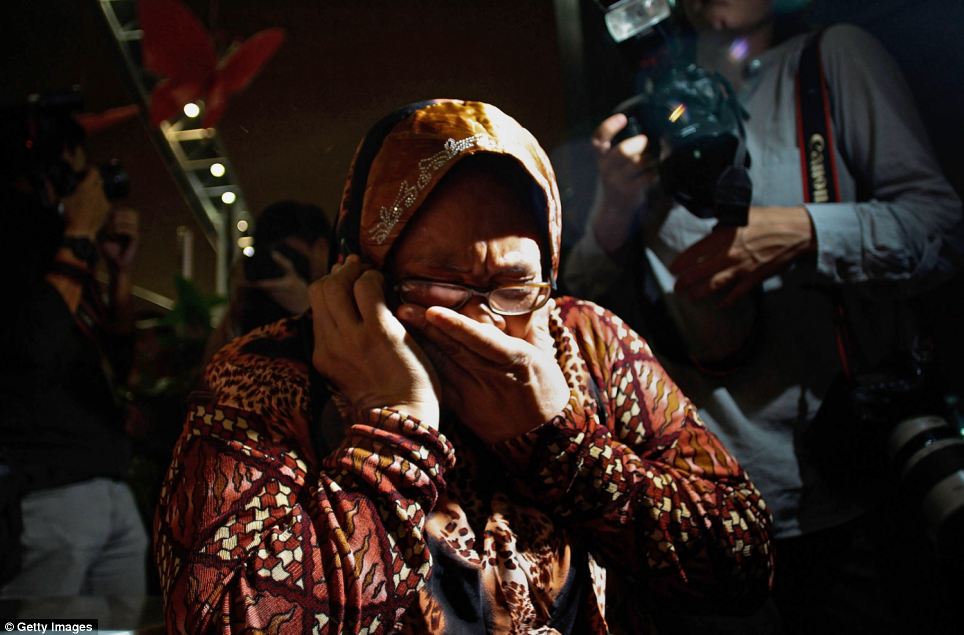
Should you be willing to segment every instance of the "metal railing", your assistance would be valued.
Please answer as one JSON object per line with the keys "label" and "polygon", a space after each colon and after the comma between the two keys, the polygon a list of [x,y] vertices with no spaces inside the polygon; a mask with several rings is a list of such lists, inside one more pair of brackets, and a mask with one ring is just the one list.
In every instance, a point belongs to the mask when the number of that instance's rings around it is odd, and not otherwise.
{"label": "metal railing", "polygon": [[[228,278],[238,239],[237,222],[250,223],[250,215],[233,169],[215,129],[202,126],[204,104],[200,102],[186,105],[182,114],[175,122],[164,122],[158,127],[151,127],[152,138],[205,236],[217,255],[216,291],[223,296],[228,290]],[[137,22],[137,0],[97,0],[107,25],[115,40],[126,71],[127,81],[140,101],[144,113],[148,112],[150,95],[157,80],[142,64],[141,44],[144,36]]]}

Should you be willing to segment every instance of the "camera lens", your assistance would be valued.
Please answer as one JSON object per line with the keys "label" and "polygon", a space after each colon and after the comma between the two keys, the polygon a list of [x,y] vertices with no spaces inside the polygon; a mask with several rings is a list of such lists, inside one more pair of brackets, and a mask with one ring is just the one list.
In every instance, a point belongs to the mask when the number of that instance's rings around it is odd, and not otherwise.
{"label": "camera lens", "polygon": [[901,473],[902,480],[915,499],[920,501],[923,513],[940,552],[944,555],[957,558],[964,557],[964,544],[960,541],[964,531],[964,439],[943,418],[934,416],[918,416],[904,419],[898,422],[891,431],[888,438],[888,446],[890,457]]}

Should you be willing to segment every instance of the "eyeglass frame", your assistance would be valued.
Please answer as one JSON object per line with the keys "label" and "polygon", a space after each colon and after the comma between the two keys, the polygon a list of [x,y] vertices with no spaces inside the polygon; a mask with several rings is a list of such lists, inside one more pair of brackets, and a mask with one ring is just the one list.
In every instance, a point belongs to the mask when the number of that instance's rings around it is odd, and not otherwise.
{"label": "eyeglass frame", "polygon": [[[469,292],[465,299],[455,306],[444,307],[456,311],[462,308],[474,297],[482,297],[486,306],[496,314],[509,317],[529,314],[542,308],[552,297],[552,285],[548,282],[528,282],[503,285],[484,291],[474,287],[451,282],[446,282],[422,278],[406,278],[393,285],[392,289],[401,301],[402,297],[401,286],[409,282],[419,282],[439,286],[452,288]],[[500,290],[520,287],[544,289],[548,291],[541,302],[529,309],[518,313],[502,311],[493,306],[490,300],[490,295]]]}

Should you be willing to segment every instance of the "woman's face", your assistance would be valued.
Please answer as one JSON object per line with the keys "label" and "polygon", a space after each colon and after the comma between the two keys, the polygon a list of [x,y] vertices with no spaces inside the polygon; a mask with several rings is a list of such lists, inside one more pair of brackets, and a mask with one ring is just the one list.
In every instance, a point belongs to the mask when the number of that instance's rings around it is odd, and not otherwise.
{"label": "woman's face", "polygon": [[[412,220],[394,251],[389,273],[396,282],[413,278],[460,284],[482,290],[513,284],[544,281],[537,228],[531,212],[514,191],[496,176],[485,171],[466,169],[448,175],[432,193]],[[493,324],[510,335],[524,339],[532,326],[534,315],[546,315],[540,312],[517,316],[504,316],[494,313],[480,297],[473,297],[459,309],[460,313],[479,322]]]}
{"label": "woman's face", "polygon": [[687,18],[697,31],[723,31],[737,33],[745,33],[754,30],[762,24],[771,20],[773,16],[773,0],[683,0],[683,6]]}

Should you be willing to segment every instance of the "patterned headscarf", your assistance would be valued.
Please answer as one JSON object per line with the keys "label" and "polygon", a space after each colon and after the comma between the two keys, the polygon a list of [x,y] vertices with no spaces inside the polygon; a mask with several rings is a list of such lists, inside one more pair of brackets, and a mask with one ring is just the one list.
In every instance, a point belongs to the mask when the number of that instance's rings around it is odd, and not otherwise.
{"label": "patterned headscarf", "polygon": [[554,287],[558,271],[561,236],[561,208],[555,176],[547,156],[534,137],[516,121],[494,106],[485,103],[454,100],[433,100],[409,105],[385,117],[373,127],[359,145],[347,180],[336,228],[336,237],[342,257],[349,253],[357,253],[377,267],[382,267],[392,246],[432,190],[458,161],[473,154],[486,153],[511,157],[519,163],[540,191],[546,207],[544,218],[548,253],[544,253],[544,269]]}

